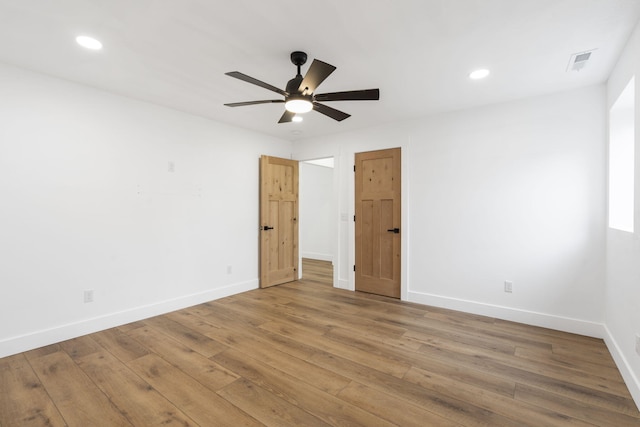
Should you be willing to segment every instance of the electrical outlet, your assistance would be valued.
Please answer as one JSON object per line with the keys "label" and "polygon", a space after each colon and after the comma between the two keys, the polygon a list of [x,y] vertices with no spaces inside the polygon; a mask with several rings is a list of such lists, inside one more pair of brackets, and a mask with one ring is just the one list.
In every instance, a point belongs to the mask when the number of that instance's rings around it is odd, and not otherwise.
{"label": "electrical outlet", "polygon": [[173,161],[169,161],[168,164],[168,172],[172,173],[175,172],[175,163]]}
{"label": "electrical outlet", "polygon": [[232,274],[232,267],[233,266],[229,265],[227,267],[227,274]]}
{"label": "electrical outlet", "polygon": [[636,334],[635,346],[635,350],[638,355],[640,356],[640,333],[638,334]]}
{"label": "electrical outlet", "polygon": [[511,281],[505,281],[504,284],[504,292],[511,293],[513,292],[513,282]]}
{"label": "electrical outlet", "polygon": [[85,290],[84,293],[84,303],[90,303],[94,301],[94,290]]}

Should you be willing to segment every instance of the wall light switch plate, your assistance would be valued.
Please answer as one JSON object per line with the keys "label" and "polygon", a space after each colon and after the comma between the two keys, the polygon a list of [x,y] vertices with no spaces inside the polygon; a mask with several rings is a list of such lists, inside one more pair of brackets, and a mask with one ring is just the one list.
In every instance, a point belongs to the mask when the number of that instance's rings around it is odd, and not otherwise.
{"label": "wall light switch plate", "polygon": [[504,292],[511,293],[513,292],[513,282],[511,281],[505,281],[504,284]]}
{"label": "wall light switch plate", "polygon": [[635,350],[638,355],[640,356],[640,334],[636,334],[635,346]]}

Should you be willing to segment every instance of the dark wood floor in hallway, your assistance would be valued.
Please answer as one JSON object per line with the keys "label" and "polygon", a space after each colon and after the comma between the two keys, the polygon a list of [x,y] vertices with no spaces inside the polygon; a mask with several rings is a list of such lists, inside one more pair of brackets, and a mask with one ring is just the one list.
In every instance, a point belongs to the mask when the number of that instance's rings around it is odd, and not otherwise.
{"label": "dark wood floor in hallway", "polygon": [[0,425],[4,427],[23,426],[148,426],[165,425],[188,426],[524,426],[640,426],[640,416],[602,340],[332,288],[330,263],[307,261],[303,264],[304,280],[267,289],[247,292],[20,354],[0,359]]}

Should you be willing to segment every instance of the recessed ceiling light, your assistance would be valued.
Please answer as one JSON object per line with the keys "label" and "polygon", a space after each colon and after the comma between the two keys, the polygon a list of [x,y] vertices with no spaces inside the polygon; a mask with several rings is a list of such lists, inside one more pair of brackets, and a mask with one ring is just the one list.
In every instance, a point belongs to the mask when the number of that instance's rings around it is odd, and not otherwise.
{"label": "recessed ceiling light", "polygon": [[479,69],[474,71],[469,74],[469,78],[473,79],[474,80],[482,79],[486,77],[491,73],[488,69]]}
{"label": "recessed ceiling light", "polygon": [[301,122],[303,121],[303,117],[298,115],[297,115],[292,118],[293,123],[294,122]]}
{"label": "recessed ceiling light", "polygon": [[98,40],[94,38],[86,36],[80,36],[76,37],[76,42],[80,45],[88,49],[94,50],[98,50],[102,49],[102,43]]}

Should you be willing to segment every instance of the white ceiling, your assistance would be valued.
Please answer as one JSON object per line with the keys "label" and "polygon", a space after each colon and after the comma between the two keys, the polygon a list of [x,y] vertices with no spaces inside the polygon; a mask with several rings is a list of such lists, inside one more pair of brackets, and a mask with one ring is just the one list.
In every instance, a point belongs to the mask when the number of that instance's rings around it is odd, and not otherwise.
{"label": "white ceiling", "polygon": [[[0,61],[289,140],[303,139],[443,112],[597,84],[605,81],[640,16],[640,0],[224,0],[0,0]],[[295,50],[307,51],[309,59],[303,74],[314,57],[336,66],[337,70],[318,88],[317,93],[380,87],[381,101],[347,101],[326,103],[353,116],[340,123],[315,112],[306,113],[304,123],[277,124],[284,109],[282,103],[230,108],[223,103],[278,98],[278,94],[224,75],[227,71],[239,71],[281,88],[296,74],[288,55]],[[578,72],[566,72],[570,54],[597,48],[586,68]],[[73,39],[82,33],[102,40],[105,49],[96,53],[79,47]],[[483,81],[469,81],[467,73],[482,66],[491,69],[491,75]]]}

